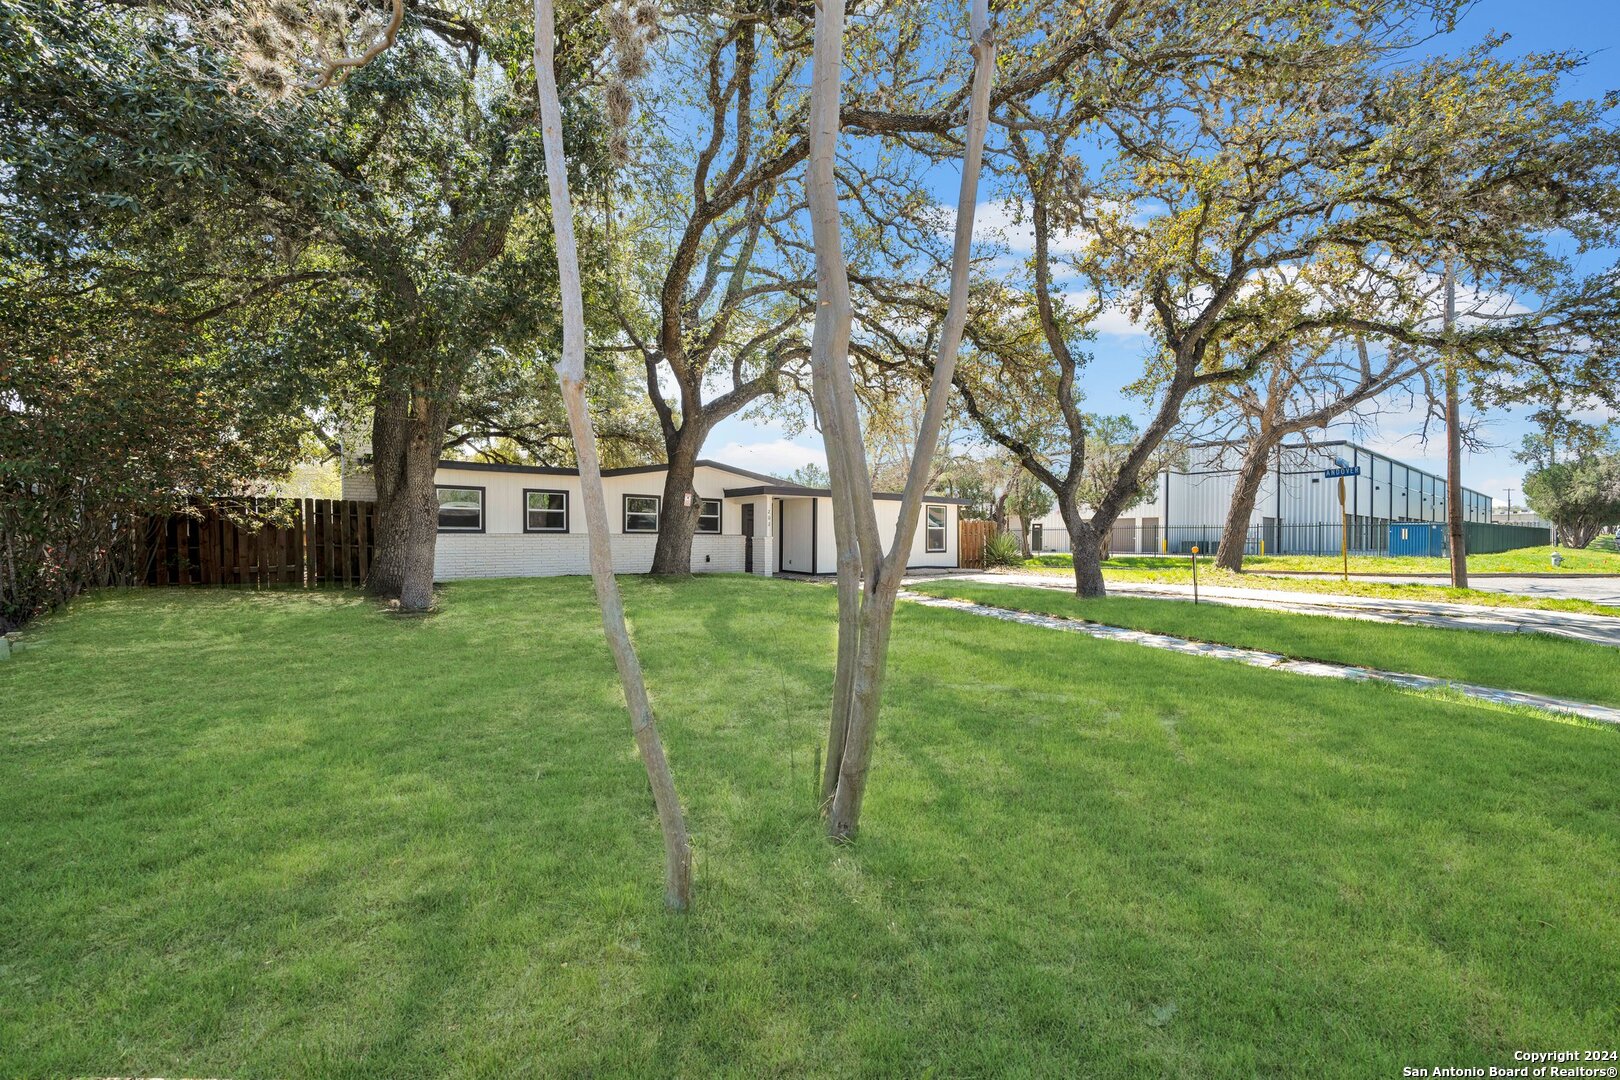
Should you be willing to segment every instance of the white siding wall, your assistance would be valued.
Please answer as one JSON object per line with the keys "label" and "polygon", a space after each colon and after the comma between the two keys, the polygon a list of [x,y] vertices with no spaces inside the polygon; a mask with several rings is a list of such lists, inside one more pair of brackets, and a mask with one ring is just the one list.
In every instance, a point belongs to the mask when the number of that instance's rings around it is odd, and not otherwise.
{"label": "white siding wall", "polygon": [[[781,520],[781,570],[799,573],[814,573],[816,568],[812,565],[811,498],[788,498],[780,500]],[[817,555],[822,554],[819,537],[815,545]],[[833,553],[829,547],[829,556]]]}
{"label": "white siding wall", "polygon": [[[925,501],[920,511],[916,531],[906,565],[912,567],[954,567],[959,565],[959,507],[953,504],[931,504]],[[944,506],[945,512],[945,551],[929,553],[926,548],[926,514],[928,505]],[[892,537],[899,516],[900,502],[893,500],[879,500],[876,504],[881,536]]]}
{"label": "white siding wall", "polygon": [[[786,530],[782,543],[782,569],[789,572],[831,574],[837,571],[836,533],[831,499],[826,497],[817,498],[786,496],[780,498]],[[908,567],[955,567],[959,565],[958,505],[926,502],[922,506],[943,506],[946,514],[945,547],[944,552],[927,552],[926,547],[926,509],[921,510],[907,562]],[[877,499],[875,508],[879,534],[886,546],[892,539],[899,519],[900,500]],[[815,535],[814,552],[810,540],[813,502],[817,505],[814,514]]]}
{"label": "white siding wall", "polygon": [[[440,580],[487,577],[581,574],[589,573],[587,534],[578,476],[570,474],[502,471],[445,466],[436,471],[436,484],[483,489],[483,531],[442,531],[436,536],[435,579]],[[695,572],[744,572],[747,567],[747,543],[741,532],[743,506],[755,507],[753,573],[767,576],[777,571],[833,573],[836,568],[836,551],[830,498],[816,498],[814,556],[812,567],[811,498],[762,495],[726,499],[725,489],[757,486],[756,479],[700,465],[693,481],[699,497],[721,500],[721,534],[695,535],[691,568]],[[662,470],[603,477],[616,573],[647,573],[657,541],[656,534],[624,532],[623,500],[626,495],[661,496],[665,477]],[[525,532],[525,494],[527,490],[563,491],[568,497],[568,532]],[[935,503],[946,507],[946,551],[927,553],[924,522],[920,519],[908,566],[957,566],[958,562],[957,506]],[[343,477],[345,498],[375,498],[375,486],[369,473],[351,471]],[[900,503],[896,500],[876,500],[877,516],[882,536],[892,537]],[[780,540],[783,566],[777,567]]]}

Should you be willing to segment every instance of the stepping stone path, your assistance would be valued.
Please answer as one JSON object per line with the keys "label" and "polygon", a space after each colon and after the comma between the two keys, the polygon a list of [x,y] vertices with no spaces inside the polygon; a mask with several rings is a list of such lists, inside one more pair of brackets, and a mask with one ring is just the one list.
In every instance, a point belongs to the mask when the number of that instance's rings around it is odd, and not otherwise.
{"label": "stepping stone path", "polygon": [[1294,659],[1266,651],[1203,642],[1096,623],[1018,611],[902,590],[899,597],[924,606],[946,609],[1053,630],[1081,633],[1099,639],[1123,642],[1185,654],[1205,656],[1293,674],[1358,681],[1380,681],[1419,691],[1448,689],[1476,699],[1502,705],[1523,706],[1579,716],[1589,720],[1620,726],[1620,708],[1605,706],[1418,675],[1324,662]]}

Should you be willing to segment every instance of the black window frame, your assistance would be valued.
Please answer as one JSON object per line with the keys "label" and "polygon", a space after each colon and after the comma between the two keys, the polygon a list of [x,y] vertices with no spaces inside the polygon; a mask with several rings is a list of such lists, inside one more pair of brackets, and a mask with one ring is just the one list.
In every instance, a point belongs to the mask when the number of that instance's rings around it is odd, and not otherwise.
{"label": "black window frame", "polygon": [[[949,511],[948,504],[925,504],[923,508],[925,537],[925,553],[931,554],[938,553],[944,553],[948,551],[948,537]],[[931,538],[931,534],[933,527],[929,522],[929,510],[938,509],[942,511],[942,520],[939,526],[940,540],[940,546],[934,548]]]}
{"label": "black window frame", "polygon": [[[435,484],[436,522],[437,533],[462,534],[481,534],[486,531],[487,519],[487,490],[484,486],[467,484]],[[441,508],[438,502],[438,494],[440,490],[474,491],[479,492],[479,507],[478,524],[477,528],[445,527],[439,519]]]}
{"label": "black window frame", "polygon": [[[527,534],[568,534],[571,530],[571,501],[570,492],[565,489],[541,489],[523,488],[522,495],[523,532]],[[563,524],[561,528],[531,528],[530,517],[531,509],[528,504],[528,498],[530,494],[561,495],[563,502],[562,506]]]}
{"label": "black window frame", "polygon": [[[659,533],[659,522],[661,518],[661,495],[627,493],[622,496],[621,533],[632,535],[655,535]],[[652,529],[630,529],[629,523],[630,512],[628,504],[631,499],[652,499],[654,504],[654,509],[651,513],[654,523]],[[645,516],[645,512],[637,512],[639,516]]]}
{"label": "black window frame", "polygon": [[[695,529],[696,533],[704,535],[719,535],[723,533],[723,499],[700,498],[698,499],[699,507],[699,513]],[[704,520],[706,516],[703,511],[703,507],[710,503],[714,504],[715,510],[714,516],[715,527],[711,529],[704,528]]]}

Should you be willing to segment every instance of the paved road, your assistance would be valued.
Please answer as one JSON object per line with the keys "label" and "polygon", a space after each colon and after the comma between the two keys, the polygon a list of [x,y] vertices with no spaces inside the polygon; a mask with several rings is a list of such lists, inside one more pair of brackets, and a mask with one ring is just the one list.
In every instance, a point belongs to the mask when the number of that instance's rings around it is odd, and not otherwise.
{"label": "paved road", "polygon": [[[1620,617],[1505,607],[1489,607],[1449,602],[1404,600],[1216,586],[1200,587],[1199,594],[1203,601],[1228,605],[1385,622],[1507,633],[1547,633],[1620,648]],[[1073,581],[1053,575],[967,572],[944,575],[918,575],[907,583],[948,577],[994,584],[1025,585],[1068,591]],[[1124,581],[1114,578],[1107,583],[1111,594],[1192,600],[1192,586]]]}

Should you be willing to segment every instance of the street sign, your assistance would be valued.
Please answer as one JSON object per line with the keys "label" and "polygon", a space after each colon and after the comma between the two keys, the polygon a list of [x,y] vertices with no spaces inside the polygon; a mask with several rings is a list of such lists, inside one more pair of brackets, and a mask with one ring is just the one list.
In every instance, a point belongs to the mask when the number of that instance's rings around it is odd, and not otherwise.
{"label": "street sign", "polygon": [[1335,478],[1352,477],[1361,475],[1361,470],[1359,466],[1338,468],[1324,470],[1323,475],[1324,478]]}

